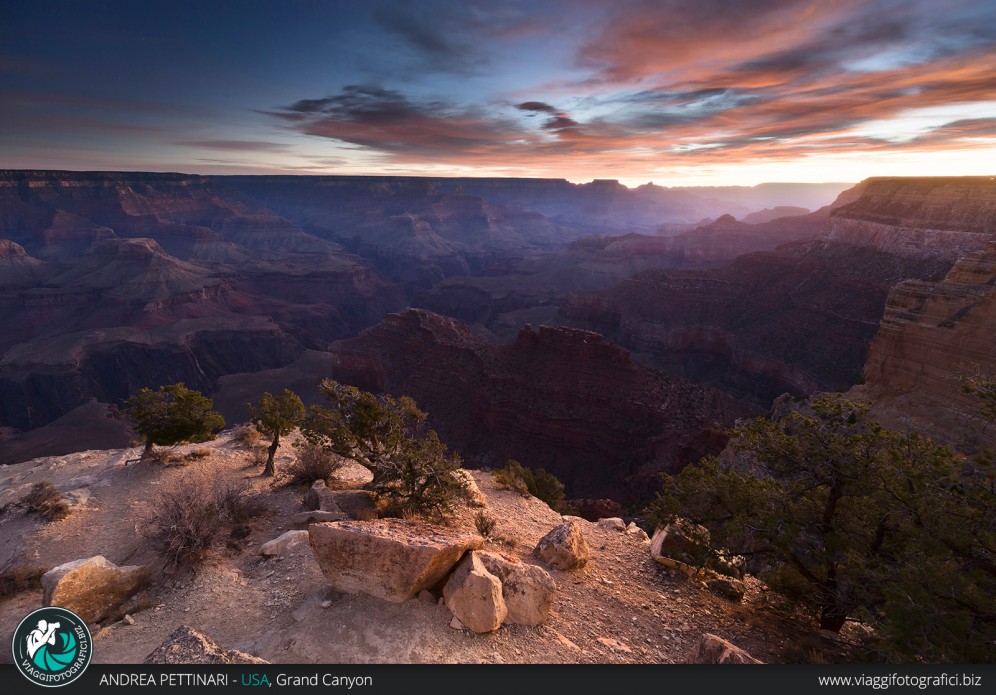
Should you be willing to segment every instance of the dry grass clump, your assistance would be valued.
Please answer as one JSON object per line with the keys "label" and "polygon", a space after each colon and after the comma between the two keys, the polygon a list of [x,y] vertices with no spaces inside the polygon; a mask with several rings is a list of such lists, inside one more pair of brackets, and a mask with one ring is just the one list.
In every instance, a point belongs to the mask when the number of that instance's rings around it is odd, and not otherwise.
{"label": "dry grass clump", "polygon": [[345,460],[339,456],[319,446],[311,444],[305,444],[297,448],[297,459],[287,470],[292,483],[301,483],[309,485],[318,480],[328,481],[333,475],[345,465]]}
{"label": "dry grass clump", "polygon": [[262,501],[246,481],[224,481],[207,468],[198,468],[177,480],[173,487],[153,499],[151,511],[147,517],[143,534],[148,542],[171,564],[179,565],[197,563],[213,547],[226,528],[259,515],[265,509]]}
{"label": "dry grass clump", "polygon": [[262,467],[265,465],[267,458],[267,448],[264,446],[253,446],[249,448],[246,458],[248,465],[255,467]]}
{"label": "dry grass clump", "polygon": [[252,448],[260,441],[261,437],[260,433],[252,423],[244,422],[234,426],[232,429],[232,436],[231,441],[247,448]]}
{"label": "dry grass clump", "polygon": [[493,535],[497,527],[497,523],[495,519],[483,511],[479,511],[475,516],[475,526],[479,534],[486,539],[490,539]]}
{"label": "dry grass clump", "polygon": [[21,501],[27,513],[36,514],[49,521],[53,521],[65,518],[70,514],[70,506],[61,493],[48,480],[34,484],[29,492]]}

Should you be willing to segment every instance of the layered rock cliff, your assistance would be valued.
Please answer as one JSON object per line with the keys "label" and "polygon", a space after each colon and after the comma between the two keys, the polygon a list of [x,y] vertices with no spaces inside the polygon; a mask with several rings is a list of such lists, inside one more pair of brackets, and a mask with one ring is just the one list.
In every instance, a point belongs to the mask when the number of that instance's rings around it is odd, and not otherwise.
{"label": "layered rock cliff", "polygon": [[910,425],[968,452],[996,445],[996,433],[975,417],[980,405],[976,399],[962,390],[964,376],[996,375],[996,242],[990,242],[986,250],[964,255],[941,282],[907,281],[898,285],[890,292],[879,329],[871,345],[864,372],[865,384],[850,390],[851,397],[872,402],[874,414],[889,425],[900,428]]}
{"label": "layered rock cliff", "polygon": [[[939,280],[962,253],[984,247],[996,228],[996,183],[987,177],[947,179],[871,179],[843,194],[831,208],[823,233],[810,243],[785,245],[774,252],[743,255],[726,268],[712,271],[646,271],[607,291],[572,295],[561,305],[560,315],[572,325],[600,330],[650,364],[765,404],[785,390],[800,395],[819,390],[845,390],[858,381],[891,286],[908,279]],[[726,228],[737,224],[726,219]]]}

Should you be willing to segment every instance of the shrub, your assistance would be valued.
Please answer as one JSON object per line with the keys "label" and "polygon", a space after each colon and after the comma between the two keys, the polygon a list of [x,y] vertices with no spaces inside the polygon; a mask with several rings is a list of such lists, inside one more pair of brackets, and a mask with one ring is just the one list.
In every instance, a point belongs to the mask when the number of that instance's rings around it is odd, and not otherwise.
{"label": "shrub", "polygon": [[318,480],[328,481],[345,464],[345,460],[340,456],[317,445],[306,443],[298,447],[297,459],[288,469],[292,483],[299,483],[310,484]]}
{"label": "shrub", "polygon": [[504,467],[495,471],[493,475],[500,487],[517,491],[523,494],[528,493],[546,503],[555,511],[562,511],[564,499],[564,484],[553,475],[541,468],[534,471],[514,460],[509,460]]}
{"label": "shrub", "polygon": [[171,564],[180,565],[198,562],[214,544],[227,524],[242,522],[262,512],[262,504],[245,481],[223,481],[212,475],[205,468],[189,472],[171,490],[165,491],[153,499],[151,511],[147,518],[143,534],[149,543]]}
{"label": "shrub", "polygon": [[410,397],[379,396],[327,379],[319,387],[328,399],[329,406],[311,406],[301,428],[308,442],[344,457],[355,460],[373,473],[373,479],[369,486],[394,513],[444,515],[450,512],[457,498],[467,486],[464,479],[459,473],[460,457],[449,453],[434,431],[425,427],[427,414],[420,410]]}
{"label": "shrub", "polygon": [[258,467],[263,467],[268,459],[267,450],[265,446],[251,446],[247,455],[247,461],[251,466]]}
{"label": "shrub", "polygon": [[65,500],[62,494],[48,480],[34,484],[28,494],[23,498],[22,503],[27,513],[36,514],[49,521],[59,520],[68,516],[71,510],[69,505]]}
{"label": "shrub", "polygon": [[237,425],[232,428],[232,432],[231,441],[249,449],[253,448],[260,440],[262,435],[260,433],[252,423],[245,422]]}
{"label": "shrub", "polygon": [[495,519],[483,511],[479,511],[475,516],[475,526],[479,534],[486,539],[491,538],[496,529],[497,523]]}

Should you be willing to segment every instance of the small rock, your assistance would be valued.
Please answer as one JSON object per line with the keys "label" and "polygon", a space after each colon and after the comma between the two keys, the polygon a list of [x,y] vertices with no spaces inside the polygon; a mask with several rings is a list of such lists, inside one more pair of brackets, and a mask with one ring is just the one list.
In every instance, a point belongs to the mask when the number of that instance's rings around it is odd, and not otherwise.
{"label": "small rock", "polygon": [[686,657],[686,662],[694,664],[761,664],[762,662],[754,658],[744,650],[717,636],[709,633],[703,633],[698,643]]}
{"label": "small rock", "polygon": [[604,518],[600,519],[596,522],[598,527],[604,530],[622,532],[626,531],[626,523],[620,518],[615,517],[611,518]]}
{"label": "small rock", "polygon": [[743,583],[737,580],[719,577],[710,580],[706,582],[707,588],[714,593],[735,602],[740,602],[744,598],[745,592]]}
{"label": "small rock", "polygon": [[332,491],[328,488],[325,480],[316,480],[306,494],[304,500],[304,505],[307,510],[313,510],[330,512],[335,513],[342,513],[338,505]]}
{"label": "small rock", "polygon": [[603,637],[598,637],[597,641],[606,647],[613,651],[617,651],[631,654],[632,650],[630,647],[619,641],[611,638]]}
{"label": "small rock", "polygon": [[259,554],[267,557],[286,554],[289,550],[298,545],[307,542],[309,537],[309,532],[306,530],[291,530],[264,544],[260,547]]}
{"label": "small rock", "polygon": [[332,601],[330,600],[325,600],[320,603],[322,609],[327,609],[331,607],[332,605]]}
{"label": "small rock", "polygon": [[132,625],[136,624],[134,619],[130,614],[126,614],[123,618],[123,622],[128,625]]}
{"label": "small rock", "polygon": [[264,660],[238,651],[222,648],[208,637],[187,626],[180,626],[158,647],[144,660],[145,664],[269,664]]}
{"label": "small rock", "polygon": [[464,624],[460,620],[460,619],[455,616],[453,616],[448,626],[454,629],[461,630],[465,628]]}
{"label": "small rock", "polygon": [[296,527],[306,527],[313,523],[320,523],[338,521],[345,519],[346,517],[344,513],[340,511],[336,512],[326,511],[314,510],[295,514],[291,517],[292,525]]}

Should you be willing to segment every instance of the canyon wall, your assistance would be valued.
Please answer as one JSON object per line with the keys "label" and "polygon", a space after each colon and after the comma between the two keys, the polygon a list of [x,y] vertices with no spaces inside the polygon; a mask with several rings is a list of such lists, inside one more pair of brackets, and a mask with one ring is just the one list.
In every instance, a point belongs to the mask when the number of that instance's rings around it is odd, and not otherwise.
{"label": "canyon wall", "polygon": [[890,292],[881,324],[871,346],[864,372],[865,384],[851,389],[850,397],[871,402],[875,416],[890,426],[902,429],[911,426],[969,453],[983,447],[996,448],[996,428],[977,418],[980,402],[962,390],[963,378],[979,375],[996,376],[996,242],[990,242],[985,250],[964,255],[941,282],[911,281],[900,283]]}

